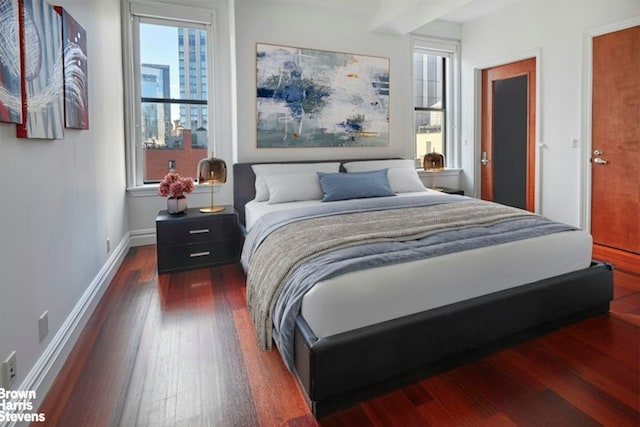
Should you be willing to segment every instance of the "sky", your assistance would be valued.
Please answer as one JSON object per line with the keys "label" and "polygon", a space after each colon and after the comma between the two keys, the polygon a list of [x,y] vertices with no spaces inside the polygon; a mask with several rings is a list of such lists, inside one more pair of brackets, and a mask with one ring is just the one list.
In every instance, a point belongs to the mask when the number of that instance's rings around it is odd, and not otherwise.
{"label": "sky", "polygon": [[[169,27],[151,24],[140,23],[140,31],[141,63],[144,63],[170,66],[170,76],[171,98],[179,98],[179,79],[178,56],[178,35],[176,27]],[[161,49],[156,47],[161,45]]]}

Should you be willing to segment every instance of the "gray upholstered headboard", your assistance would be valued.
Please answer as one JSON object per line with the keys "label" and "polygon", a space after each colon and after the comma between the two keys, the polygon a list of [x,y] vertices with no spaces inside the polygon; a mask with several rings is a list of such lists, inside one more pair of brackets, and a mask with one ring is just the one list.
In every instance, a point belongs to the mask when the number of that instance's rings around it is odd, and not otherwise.
{"label": "gray upholstered headboard", "polygon": [[[352,161],[377,160],[387,160],[392,158],[370,158],[368,159],[323,160],[288,161],[274,162],[257,162],[237,163],[233,164],[233,177],[234,187],[233,192],[234,200],[233,204],[235,209],[238,213],[241,224],[245,225],[245,204],[255,198],[255,175],[251,166],[255,164],[296,163],[309,163],[332,162],[337,162],[346,163]],[[397,156],[392,159],[398,159]]]}

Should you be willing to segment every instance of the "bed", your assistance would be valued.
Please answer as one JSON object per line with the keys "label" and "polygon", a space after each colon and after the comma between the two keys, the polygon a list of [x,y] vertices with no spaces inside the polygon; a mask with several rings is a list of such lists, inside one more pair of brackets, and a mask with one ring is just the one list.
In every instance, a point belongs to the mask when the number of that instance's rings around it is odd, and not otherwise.
{"label": "bed", "polygon": [[[295,272],[313,286],[301,289],[296,303],[282,308],[264,323],[277,324],[275,330],[262,331],[261,323],[257,322],[258,341],[270,348],[273,339],[286,364],[298,380],[312,412],[318,417],[395,387],[586,317],[607,312],[613,295],[612,266],[591,261],[591,237],[583,231],[545,223],[534,236],[507,238],[513,231],[501,230],[490,244],[483,241],[474,246],[440,252],[422,247],[408,251],[423,254],[399,261],[387,261],[367,267],[338,269],[316,281],[315,276],[296,264]],[[405,190],[393,196],[323,203],[313,196],[308,200],[288,201],[286,196],[277,203],[269,203],[256,185],[256,165],[279,168],[272,164],[239,163],[234,165],[234,205],[247,232],[243,262],[247,272],[253,265],[245,252],[253,254],[266,238],[274,227],[286,228],[299,223],[299,231],[307,227],[302,218],[318,230],[334,219],[333,209],[347,209],[348,215],[361,215],[356,223],[386,220],[387,212],[407,211],[419,218],[424,214],[449,217],[448,212],[465,212],[469,209],[484,209],[483,203],[461,196],[449,196],[412,186],[408,181],[394,181],[394,190],[403,185]],[[319,162],[287,162],[293,168],[301,164],[327,164],[327,179],[342,178],[346,168],[370,164],[364,171],[404,162],[400,159],[381,159],[376,162],[351,160]],[[420,239],[441,239],[440,234],[420,229]],[[266,218],[275,218],[286,226],[263,225]],[[510,218],[506,224],[533,220],[528,217]],[[291,175],[303,186],[308,174]],[[354,245],[334,252],[351,256]],[[270,189],[276,189],[280,175],[274,179],[269,178]],[[390,182],[396,167],[384,169]],[[254,317],[255,296],[247,296]],[[263,268],[265,274],[277,274],[277,268]],[[291,266],[283,263],[282,269],[290,276]],[[390,218],[384,229],[392,229],[394,220]],[[498,215],[514,215],[506,210]],[[277,198],[278,193],[271,191],[271,198]],[[363,297],[362,283],[367,287]],[[251,277],[264,277],[254,272]],[[287,196],[305,199],[301,195]],[[387,245],[379,250],[386,253]],[[402,222],[413,223],[403,217]]]}

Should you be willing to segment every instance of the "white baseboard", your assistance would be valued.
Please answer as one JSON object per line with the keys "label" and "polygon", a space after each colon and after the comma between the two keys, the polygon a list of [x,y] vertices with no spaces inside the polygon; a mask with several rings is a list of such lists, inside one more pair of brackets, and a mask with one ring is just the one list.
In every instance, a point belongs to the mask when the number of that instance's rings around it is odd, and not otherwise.
{"label": "white baseboard", "polygon": [[156,232],[155,227],[151,229],[147,229],[135,230],[130,232],[130,246],[134,247],[139,246],[154,244],[156,244]]}
{"label": "white baseboard", "polygon": [[[34,411],[13,411],[12,413],[18,416],[36,412],[64,364],[79,336],[116,273],[131,246],[131,240],[130,233],[127,233],[111,254],[107,261],[93,280],[63,324],[17,390],[18,391],[36,391],[36,399],[30,400]],[[6,422],[0,425],[3,427],[28,425],[28,422]],[[16,403],[22,399],[15,399]]]}

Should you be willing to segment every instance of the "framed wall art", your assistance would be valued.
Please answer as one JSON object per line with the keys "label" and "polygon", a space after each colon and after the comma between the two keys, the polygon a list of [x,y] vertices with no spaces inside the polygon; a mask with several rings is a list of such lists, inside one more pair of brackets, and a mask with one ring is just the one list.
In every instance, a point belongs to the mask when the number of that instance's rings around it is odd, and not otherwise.
{"label": "framed wall art", "polygon": [[389,142],[389,58],[266,44],[256,44],[257,93],[257,148],[331,147],[360,147],[387,146]]}
{"label": "framed wall art", "polygon": [[55,9],[62,18],[63,62],[65,128],[89,130],[88,94],[87,45],[86,31],[65,9],[55,5]]}
{"label": "framed wall art", "polygon": [[50,139],[63,139],[64,117],[63,88],[62,18],[57,14],[53,7],[43,0],[21,0],[23,5],[22,22],[22,36],[23,44],[21,49],[24,60],[24,68],[22,72],[22,79],[23,91],[26,101],[23,105],[23,123],[17,126],[17,136],[25,138]]}
{"label": "framed wall art", "polygon": [[19,12],[19,7],[18,0],[0,0],[0,122],[17,123],[22,123],[22,87],[20,57]]}

